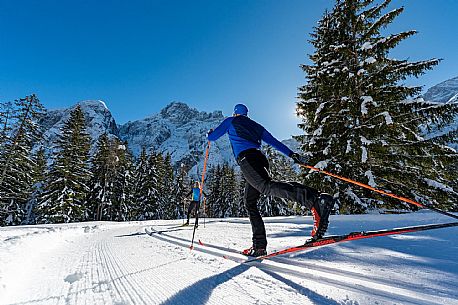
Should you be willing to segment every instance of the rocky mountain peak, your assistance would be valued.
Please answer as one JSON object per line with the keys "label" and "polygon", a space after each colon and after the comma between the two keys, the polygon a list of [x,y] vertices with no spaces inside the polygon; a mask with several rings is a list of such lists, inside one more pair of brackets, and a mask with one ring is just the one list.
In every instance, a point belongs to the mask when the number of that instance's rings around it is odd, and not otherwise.
{"label": "rocky mountain peak", "polygon": [[199,112],[197,109],[189,107],[186,103],[180,102],[172,102],[160,111],[159,115],[164,119],[168,120],[176,124],[181,125],[194,120],[201,121],[205,121],[209,119],[223,119],[224,117],[221,111],[215,111],[211,113],[203,112],[205,111]]}
{"label": "rocky mountain peak", "polygon": [[172,102],[160,111],[160,115],[164,118],[176,123],[184,122],[188,122],[194,118],[198,117],[199,113],[196,109],[190,108],[187,104],[180,102]]}

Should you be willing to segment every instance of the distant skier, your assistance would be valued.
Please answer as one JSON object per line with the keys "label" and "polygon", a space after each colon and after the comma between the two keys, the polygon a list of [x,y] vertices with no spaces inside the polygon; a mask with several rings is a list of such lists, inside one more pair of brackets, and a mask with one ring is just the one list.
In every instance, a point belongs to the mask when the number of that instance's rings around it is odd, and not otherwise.
{"label": "distant skier", "polygon": [[307,162],[307,158],[295,153],[271,135],[265,128],[248,117],[248,108],[242,104],[237,104],[234,108],[233,116],[225,119],[215,130],[211,129],[207,135],[209,141],[215,141],[228,132],[234,155],[247,182],[245,186],[244,199],[245,205],[248,212],[253,234],[251,247],[242,252],[246,255],[255,257],[265,255],[267,244],[265,226],[257,206],[257,202],[261,194],[284,198],[301,203],[311,210],[314,220],[314,225],[311,236],[315,239],[321,238],[327,230],[329,216],[334,203],[333,197],[325,193],[320,194],[317,190],[295,182],[283,182],[273,181],[268,173],[269,164],[267,159],[259,149],[263,141],[294,160],[295,163],[303,164]]}
{"label": "distant skier", "polygon": [[[201,198],[200,189],[200,183],[197,181],[195,181],[194,186],[191,190],[187,195],[188,196],[192,194],[192,199],[189,205],[187,212],[187,221],[184,225],[184,226],[189,225],[190,217],[191,213],[195,208],[195,214],[197,215],[200,205]],[[195,224],[197,227],[198,225],[198,217],[196,217]],[[202,195],[206,196],[206,194],[202,191]]]}

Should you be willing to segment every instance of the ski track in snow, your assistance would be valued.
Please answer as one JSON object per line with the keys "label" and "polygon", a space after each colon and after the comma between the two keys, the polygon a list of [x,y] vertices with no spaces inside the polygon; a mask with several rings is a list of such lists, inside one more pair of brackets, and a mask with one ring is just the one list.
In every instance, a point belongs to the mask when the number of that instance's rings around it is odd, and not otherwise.
{"label": "ski track in snow", "polygon": [[[205,228],[202,223],[196,233],[195,250],[189,251],[192,227],[147,235],[144,229],[150,227],[159,230],[181,224],[181,220],[171,221],[153,221],[122,223],[100,222],[0,228],[0,305],[45,304],[61,305],[86,304],[108,304],[119,305],[142,304],[328,304],[360,305],[365,304],[458,304],[458,264],[457,260],[458,240],[458,228],[452,228],[342,243],[253,263],[240,264],[230,259],[223,259],[224,255],[236,260],[244,260],[236,251],[250,245],[251,228],[247,219],[207,219]],[[393,215],[331,216],[330,234],[450,221],[446,217],[433,213],[420,212],[412,214]],[[277,217],[265,219],[270,251],[301,243],[310,232],[312,221],[310,217]],[[199,238],[205,245],[197,245]]]}

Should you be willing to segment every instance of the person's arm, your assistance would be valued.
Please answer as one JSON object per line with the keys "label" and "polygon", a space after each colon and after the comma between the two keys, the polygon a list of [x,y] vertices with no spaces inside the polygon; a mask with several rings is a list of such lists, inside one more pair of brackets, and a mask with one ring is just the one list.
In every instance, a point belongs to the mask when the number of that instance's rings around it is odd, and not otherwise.
{"label": "person's arm", "polygon": [[274,137],[266,130],[264,129],[262,136],[262,140],[266,143],[270,145],[285,155],[289,157],[293,154],[293,151],[292,151],[285,145],[279,141]]}
{"label": "person's arm", "polygon": [[229,128],[233,118],[231,117],[227,118],[215,129],[209,131],[208,136],[208,140],[211,141],[215,141],[225,134]]}

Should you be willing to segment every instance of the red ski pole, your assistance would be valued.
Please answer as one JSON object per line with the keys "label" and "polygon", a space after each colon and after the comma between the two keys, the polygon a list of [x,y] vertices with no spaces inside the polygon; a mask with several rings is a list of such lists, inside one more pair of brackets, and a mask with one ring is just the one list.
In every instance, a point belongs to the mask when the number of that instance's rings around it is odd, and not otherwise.
{"label": "red ski pole", "polygon": [[458,219],[458,216],[436,208],[422,204],[418,202],[404,197],[375,188],[363,183],[344,177],[335,174],[304,164],[299,164],[302,166],[318,172],[328,176],[330,176],[343,181],[365,188],[383,195],[397,199],[416,206],[432,210],[436,212],[453,218]]}

